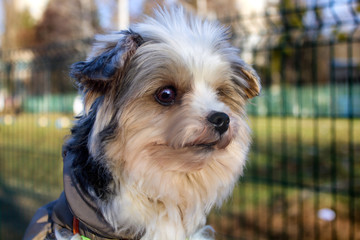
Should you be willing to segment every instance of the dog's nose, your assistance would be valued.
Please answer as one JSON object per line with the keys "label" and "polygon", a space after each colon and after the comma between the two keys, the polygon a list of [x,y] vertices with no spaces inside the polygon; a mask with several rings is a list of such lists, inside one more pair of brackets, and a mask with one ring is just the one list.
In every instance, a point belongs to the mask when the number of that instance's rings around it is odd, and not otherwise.
{"label": "dog's nose", "polygon": [[217,131],[221,134],[225,133],[229,127],[230,119],[228,115],[222,112],[211,112],[207,118],[208,121],[214,126]]}

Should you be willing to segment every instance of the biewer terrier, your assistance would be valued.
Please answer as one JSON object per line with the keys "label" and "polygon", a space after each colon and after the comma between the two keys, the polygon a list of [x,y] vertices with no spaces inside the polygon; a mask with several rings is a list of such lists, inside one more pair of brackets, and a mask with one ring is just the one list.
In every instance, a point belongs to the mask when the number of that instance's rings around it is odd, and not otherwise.
{"label": "biewer terrier", "polygon": [[[246,101],[260,93],[259,78],[254,70],[239,58],[238,51],[229,42],[228,28],[196,17],[179,8],[157,9],[154,18],[147,17],[144,22],[136,24],[129,30],[96,37],[91,53],[85,61],[75,63],[71,69],[71,76],[76,79],[84,100],[84,112],[78,118],[64,147],[64,192],[59,199],[39,210],[38,216],[46,214],[51,225],[43,235],[51,238],[51,231],[56,239],[126,239],[159,240],[212,239],[212,229],[206,226],[206,217],[213,206],[219,206],[231,194],[238,177],[242,174],[250,142],[250,132],[245,111]],[[26,236],[36,235],[30,226]]]}

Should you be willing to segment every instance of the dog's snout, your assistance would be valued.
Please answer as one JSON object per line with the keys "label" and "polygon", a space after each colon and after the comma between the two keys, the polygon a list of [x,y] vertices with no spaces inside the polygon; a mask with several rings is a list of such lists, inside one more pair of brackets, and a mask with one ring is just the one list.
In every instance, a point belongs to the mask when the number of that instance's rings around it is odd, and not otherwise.
{"label": "dog's snout", "polygon": [[208,121],[214,126],[217,131],[221,134],[225,133],[228,130],[229,126],[230,120],[229,116],[225,113],[221,112],[211,112],[207,118]]}

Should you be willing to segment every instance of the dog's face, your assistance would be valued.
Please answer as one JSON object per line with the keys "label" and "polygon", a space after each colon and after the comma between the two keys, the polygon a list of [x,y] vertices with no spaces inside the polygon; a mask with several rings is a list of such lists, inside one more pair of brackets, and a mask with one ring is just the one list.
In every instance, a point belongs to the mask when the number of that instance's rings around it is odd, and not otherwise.
{"label": "dog's face", "polygon": [[[146,19],[145,23],[137,24],[129,31],[99,36],[87,61],[73,65],[72,74],[77,80],[84,93],[86,112],[96,111],[96,118],[88,143],[90,154],[96,159],[102,159],[119,182],[136,182],[137,187],[144,186],[147,198],[159,198],[167,194],[174,199],[183,199],[185,194],[190,200],[192,194],[188,188],[191,184],[208,185],[203,193],[209,195],[210,189],[217,191],[216,186],[231,187],[242,170],[250,140],[248,127],[246,123],[245,104],[248,99],[258,95],[260,88],[259,79],[254,70],[243,62],[228,41],[228,33],[226,29],[217,24],[204,21],[191,17],[180,11],[170,13],[159,11],[155,19]],[[174,189],[175,184],[183,189],[183,193]],[[180,176],[185,176],[186,180],[182,181]]]}

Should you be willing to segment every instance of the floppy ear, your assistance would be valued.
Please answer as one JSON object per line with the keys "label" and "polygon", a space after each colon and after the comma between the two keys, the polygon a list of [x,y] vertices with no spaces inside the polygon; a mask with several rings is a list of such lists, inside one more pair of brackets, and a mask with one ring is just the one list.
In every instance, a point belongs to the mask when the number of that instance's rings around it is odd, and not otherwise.
{"label": "floppy ear", "polygon": [[260,79],[255,70],[248,65],[242,60],[239,58],[235,59],[237,60],[232,61],[231,65],[233,72],[233,82],[237,85],[243,89],[248,99],[252,98],[259,95],[260,93],[261,88]]}
{"label": "floppy ear", "polygon": [[79,85],[80,89],[86,93],[93,92],[93,94],[103,94],[107,89],[115,80],[124,68],[126,66],[138,47],[144,42],[140,35],[129,30],[105,35],[100,35],[95,38],[95,42],[93,45],[92,51],[87,60],[76,63],[71,66],[70,76],[76,79]]}

